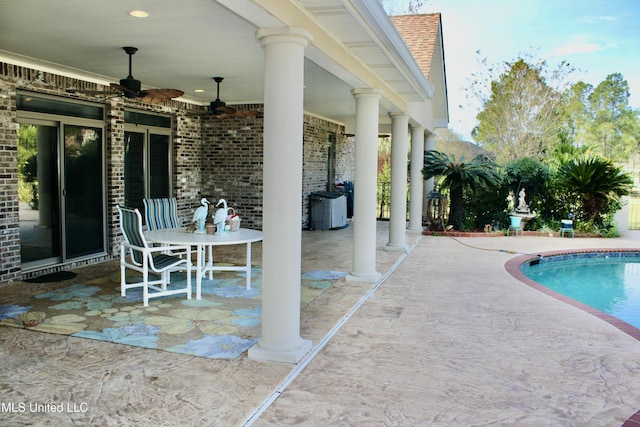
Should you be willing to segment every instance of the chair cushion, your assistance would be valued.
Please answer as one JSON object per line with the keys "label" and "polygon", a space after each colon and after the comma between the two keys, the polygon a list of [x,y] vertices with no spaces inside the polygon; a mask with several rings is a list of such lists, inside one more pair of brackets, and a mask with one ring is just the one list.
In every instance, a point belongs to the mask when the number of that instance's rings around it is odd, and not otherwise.
{"label": "chair cushion", "polygon": [[185,262],[184,259],[180,258],[180,257],[163,254],[153,255],[153,264],[156,270],[162,270],[177,264]]}
{"label": "chair cushion", "polygon": [[145,217],[148,229],[151,230],[171,228],[175,228],[180,227],[180,223],[177,211],[177,200],[174,198],[161,198],[149,199],[145,198],[143,201],[145,208]]}

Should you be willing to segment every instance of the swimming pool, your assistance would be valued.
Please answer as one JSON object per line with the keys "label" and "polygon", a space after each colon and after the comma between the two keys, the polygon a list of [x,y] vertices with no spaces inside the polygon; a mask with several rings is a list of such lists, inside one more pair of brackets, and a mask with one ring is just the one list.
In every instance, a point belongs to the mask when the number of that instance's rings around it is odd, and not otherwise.
{"label": "swimming pool", "polygon": [[[640,265],[640,249],[597,249],[592,250],[548,252],[516,256],[505,263],[506,271],[521,282],[550,296],[589,313],[603,320],[639,341],[640,341],[640,326],[632,325],[633,320],[626,321],[601,309],[580,301],[581,295],[585,293],[581,286],[582,282],[598,283],[597,279],[591,280],[591,276],[584,279],[583,264],[618,264],[622,262],[632,264],[630,277],[632,290],[626,289],[626,266],[622,276],[619,271],[608,274],[612,276],[617,273],[618,280],[614,281],[613,291],[608,297],[603,297],[602,301],[609,301],[609,304],[605,303],[603,308],[619,305],[620,300],[634,304],[637,308],[640,304],[640,300],[637,289],[640,285]],[[548,277],[565,277],[566,271],[554,270],[565,262],[569,264],[578,264],[571,267],[575,274],[568,273],[569,281],[578,292],[573,296],[566,295],[540,283]],[[638,411],[621,426],[630,427],[640,421],[640,411]],[[538,275],[535,279],[526,274],[533,272],[532,276]],[[609,284],[609,277],[605,274],[605,279]],[[542,274],[536,272],[547,272]]]}
{"label": "swimming pool", "polygon": [[599,251],[561,254],[541,257],[520,264],[520,271],[528,278],[560,294],[610,315],[640,329],[640,251],[627,250],[623,251]]}

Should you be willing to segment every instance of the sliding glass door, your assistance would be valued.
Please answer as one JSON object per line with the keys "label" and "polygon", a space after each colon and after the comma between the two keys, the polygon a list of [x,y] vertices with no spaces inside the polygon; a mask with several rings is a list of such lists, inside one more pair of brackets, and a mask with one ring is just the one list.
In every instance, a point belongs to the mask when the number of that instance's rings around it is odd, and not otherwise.
{"label": "sliding glass door", "polygon": [[44,121],[32,120],[20,123],[18,156],[19,162],[20,235],[23,270],[33,267],[64,262],[68,260],[105,252],[105,229],[103,143],[103,128]]}
{"label": "sliding glass door", "polygon": [[124,159],[125,199],[125,205],[132,208],[138,208],[143,214],[143,198],[155,198],[172,197],[172,186],[171,137],[169,131],[147,128],[139,125],[130,130],[125,131]]}

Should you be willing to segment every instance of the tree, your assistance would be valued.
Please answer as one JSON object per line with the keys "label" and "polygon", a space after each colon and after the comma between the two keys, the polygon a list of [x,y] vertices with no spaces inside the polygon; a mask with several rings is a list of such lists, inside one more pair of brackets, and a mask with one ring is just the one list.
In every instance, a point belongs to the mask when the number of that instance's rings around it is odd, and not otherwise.
{"label": "tree", "polygon": [[29,202],[33,209],[37,209],[38,205],[37,157],[37,127],[33,125],[22,125],[17,129],[18,145],[17,154],[18,162],[19,180],[18,178],[19,200]]}
{"label": "tree", "polygon": [[633,184],[632,178],[613,163],[610,159],[593,156],[587,156],[570,161],[560,168],[559,172],[566,184],[566,188],[577,197],[578,202],[576,216],[589,221],[596,225],[601,225],[606,206],[613,201],[617,201],[621,196],[630,194]]}
{"label": "tree", "polygon": [[589,113],[589,96],[593,91],[593,86],[584,82],[580,81],[570,87],[564,94],[564,107],[563,111],[564,115],[563,121],[564,125],[560,136],[564,136],[564,141],[574,141],[577,139],[581,140],[578,136],[579,132],[583,131],[590,120]]}
{"label": "tree", "polygon": [[572,70],[567,63],[561,63],[557,70],[547,76],[547,62],[541,61],[535,64],[519,57],[515,62],[505,62],[506,71],[492,80],[487,94],[482,81],[483,76],[474,76],[476,80],[470,89],[471,93],[480,98],[482,109],[477,117],[479,123],[473,133],[474,138],[487,149],[496,153],[498,161],[509,161],[521,157],[532,157],[541,158],[544,154],[555,142],[562,126],[562,91],[549,85],[548,79],[553,80],[554,86],[562,86],[564,79]]}
{"label": "tree", "polygon": [[398,2],[394,0],[378,0],[385,10],[389,15],[418,14],[426,3],[426,0],[407,0],[404,8],[398,8]]}
{"label": "tree", "polygon": [[464,157],[457,161],[454,156],[450,157],[439,151],[430,150],[425,152],[423,172],[424,180],[437,176],[442,177],[441,186],[449,190],[450,199],[448,224],[459,229],[463,229],[465,218],[464,190],[469,190],[473,192],[480,186],[497,186],[500,181],[500,175],[496,169],[496,163],[484,156],[477,156],[469,162],[464,163]]}
{"label": "tree", "polygon": [[629,92],[629,84],[620,73],[615,73],[607,76],[605,80],[595,87],[589,84],[580,81],[575,84],[566,92],[564,109],[565,117],[565,130],[578,147],[587,147],[591,151],[612,159],[617,162],[624,162],[634,155],[640,141],[640,119],[637,112],[628,106]]}
{"label": "tree", "polygon": [[492,158],[494,154],[470,141],[465,141],[462,136],[446,128],[437,128],[434,146],[434,150],[442,152],[450,156],[454,155],[457,159],[463,156],[466,158],[473,158],[479,155],[485,155]]}
{"label": "tree", "polygon": [[391,164],[391,141],[388,136],[378,137],[378,155],[377,178],[377,204],[379,208],[379,218],[388,217],[389,213],[390,203]]}
{"label": "tree", "polygon": [[638,114],[629,107],[628,100],[630,95],[628,83],[619,72],[607,76],[588,96],[590,119],[583,134],[585,141],[593,143],[600,147],[601,154],[616,161],[626,161],[634,150],[638,142],[637,138]]}
{"label": "tree", "polygon": [[574,138],[567,129],[560,132],[558,137],[558,141],[551,149],[543,160],[547,164],[555,170],[558,169],[570,161],[580,156],[593,154],[594,151],[592,147],[588,145],[583,145],[577,146],[574,142]]}

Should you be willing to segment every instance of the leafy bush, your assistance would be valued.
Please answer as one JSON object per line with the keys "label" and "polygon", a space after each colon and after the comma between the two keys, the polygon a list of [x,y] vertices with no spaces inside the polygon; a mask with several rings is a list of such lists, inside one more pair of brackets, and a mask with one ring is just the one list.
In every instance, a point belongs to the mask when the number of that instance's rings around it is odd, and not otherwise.
{"label": "leafy bush", "polygon": [[574,196],[577,203],[575,214],[577,218],[592,223],[598,227],[604,225],[604,217],[620,208],[619,197],[630,194],[633,184],[633,180],[629,174],[625,173],[609,159],[592,156],[586,156],[568,162],[559,169],[560,179],[564,182],[568,192]]}
{"label": "leafy bush", "polygon": [[453,226],[460,230],[467,229],[473,222],[468,220],[465,213],[465,193],[475,193],[481,189],[497,187],[501,181],[501,177],[494,162],[485,156],[478,156],[466,163],[463,156],[457,161],[453,155],[451,157],[439,151],[430,150],[425,152],[423,172],[424,179],[435,177],[442,177],[441,184],[443,188],[448,189],[450,194],[448,224]]}
{"label": "leafy bush", "polygon": [[484,187],[480,188],[474,193],[465,194],[465,205],[467,209],[466,217],[468,218],[469,229],[483,229],[486,224],[490,224],[493,228],[500,229],[508,227],[509,221],[507,210],[507,203],[508,189],[504,184],[496,187]]}

